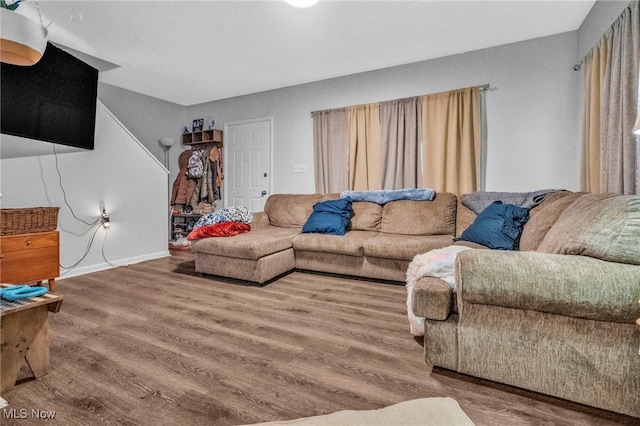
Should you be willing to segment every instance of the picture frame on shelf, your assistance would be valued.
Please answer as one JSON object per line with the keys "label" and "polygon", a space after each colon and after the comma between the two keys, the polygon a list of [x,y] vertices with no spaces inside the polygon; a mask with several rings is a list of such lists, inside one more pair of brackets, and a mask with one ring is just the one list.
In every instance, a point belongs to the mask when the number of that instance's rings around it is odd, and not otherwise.
{"label": "picture frame on shelf", "polygon": [[192,131],[194,132],[198,132],[203,130],[204,124],[204,119],[202,118],[198,119],[193,120],[192,127]]}

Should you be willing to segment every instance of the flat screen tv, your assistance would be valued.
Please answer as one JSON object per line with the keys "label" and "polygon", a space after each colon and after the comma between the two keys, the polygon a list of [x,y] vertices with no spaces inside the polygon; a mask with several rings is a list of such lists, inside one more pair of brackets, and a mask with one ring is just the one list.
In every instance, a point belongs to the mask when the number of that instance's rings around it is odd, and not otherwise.
{"label": "flat screen tv", "polygon": [[46,50],[41,60],[33,66],[27,67],[1,63],[0,68],[0,78],[1,82],[0,93],[0,132],[21,137],[92,150],[94,148],[98,74],[96,69],[48,42]]}

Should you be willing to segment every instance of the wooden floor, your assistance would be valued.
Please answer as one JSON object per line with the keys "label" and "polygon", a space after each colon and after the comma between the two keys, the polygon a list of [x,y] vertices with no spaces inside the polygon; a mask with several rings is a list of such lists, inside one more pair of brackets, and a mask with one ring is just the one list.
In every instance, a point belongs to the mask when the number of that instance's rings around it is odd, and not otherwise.
{"label": "wooden floor", "polygon": [[[402,286],[295,272],[262,287],[196,275],[191,253],[178,251],[171,257],[58,281],[58,292],[65,297],[60,313],[50,315],[51,334],[50,373],[42,379],[25,381],[3,395],[8,402],[0,420],[3,425],[49,424],[72,425],[233,425],[317,415],[345,409],[374,409],[418,397],[452,396],[477,425],[638,425],[639,420],[436,369],[430,375],[424,362],[421,342],[409,334],[406,313],[406,289]],[[32,410],[55,413],[55,421],[34,419]],[[6,418],[26,413],[29,421]]]}

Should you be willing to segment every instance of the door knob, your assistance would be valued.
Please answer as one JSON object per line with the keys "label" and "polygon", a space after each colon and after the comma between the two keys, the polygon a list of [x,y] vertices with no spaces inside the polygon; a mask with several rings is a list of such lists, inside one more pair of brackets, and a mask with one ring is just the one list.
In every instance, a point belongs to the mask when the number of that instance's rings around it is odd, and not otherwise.
{"label": "door knob", "polygon": [[265,196],[267,193],[266,189],[265,191],[264,189],[261,193],[262,196]]}

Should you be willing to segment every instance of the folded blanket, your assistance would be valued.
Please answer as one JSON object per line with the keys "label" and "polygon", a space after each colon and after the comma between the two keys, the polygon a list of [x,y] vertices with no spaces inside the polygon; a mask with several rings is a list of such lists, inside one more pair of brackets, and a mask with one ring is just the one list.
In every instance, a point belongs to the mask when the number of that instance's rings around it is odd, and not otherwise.
{"label": "folded blanket", "polygon": [[350,197],[354,201],[364,201],[373,202],[379,204],[384,204],[391,201],[398,200],[432,201],[435,197],[435,190],[428,188],[408,188],[410,189],[386,190],[354,191],[348,190],[341,192],[340,197],[343,198]]}
{"label": "folded blanket", "polygon": [[45,294],[49,291],[46,287],[38,286],[21,285],[12,286],[0,289],[0,297],[6,300],[11,301],[15,301],[40,296]]}
{"label": "folded blanket", "polygon": [[415,316],[412,309],[412,302],[413,288],[422,277],[435,277],[443,280],[455,290],[455,261],[458,253],[469,248],[469,247],[458,245],[452,245],[439,249],[435,249],[425,253],[416,255],[408,267],[406,275],[407,301],[407,310],[409,321],[411,334],[415,336],[423,336],[425,331],[424,328],[425,318]]}
{"label": "folded blanket", "polygon": [[201,227],[220,223],[231,222],[237,222],[246,224],[250,224],[253,220],[253,216],[248,209],[242,206],[231,206],[233,207],[223,208],[203,216],[194,224],[193,229],[197,229]]}
{"label": "folded blanket", "polygon": [[243,233],[249,232],[251,229],[249,224],[239,222],[229,221],[227,222],[222,222],[210,225],[203,226],[193,229],[187,236],[187,240],[191,241],[203,238],[214,237],[228,237],[237,235]]}
{"label": "folded blanket", "polygon": [[505,204],[510,204],[530,209],[541,203],[549,194],[558,191],[551,189],[529,192],[493,192],[479,191],[468,194],[461,195],[461,203],[466,207],[478,214],[482,212],[487,207],[496,201],[501,201]]}

